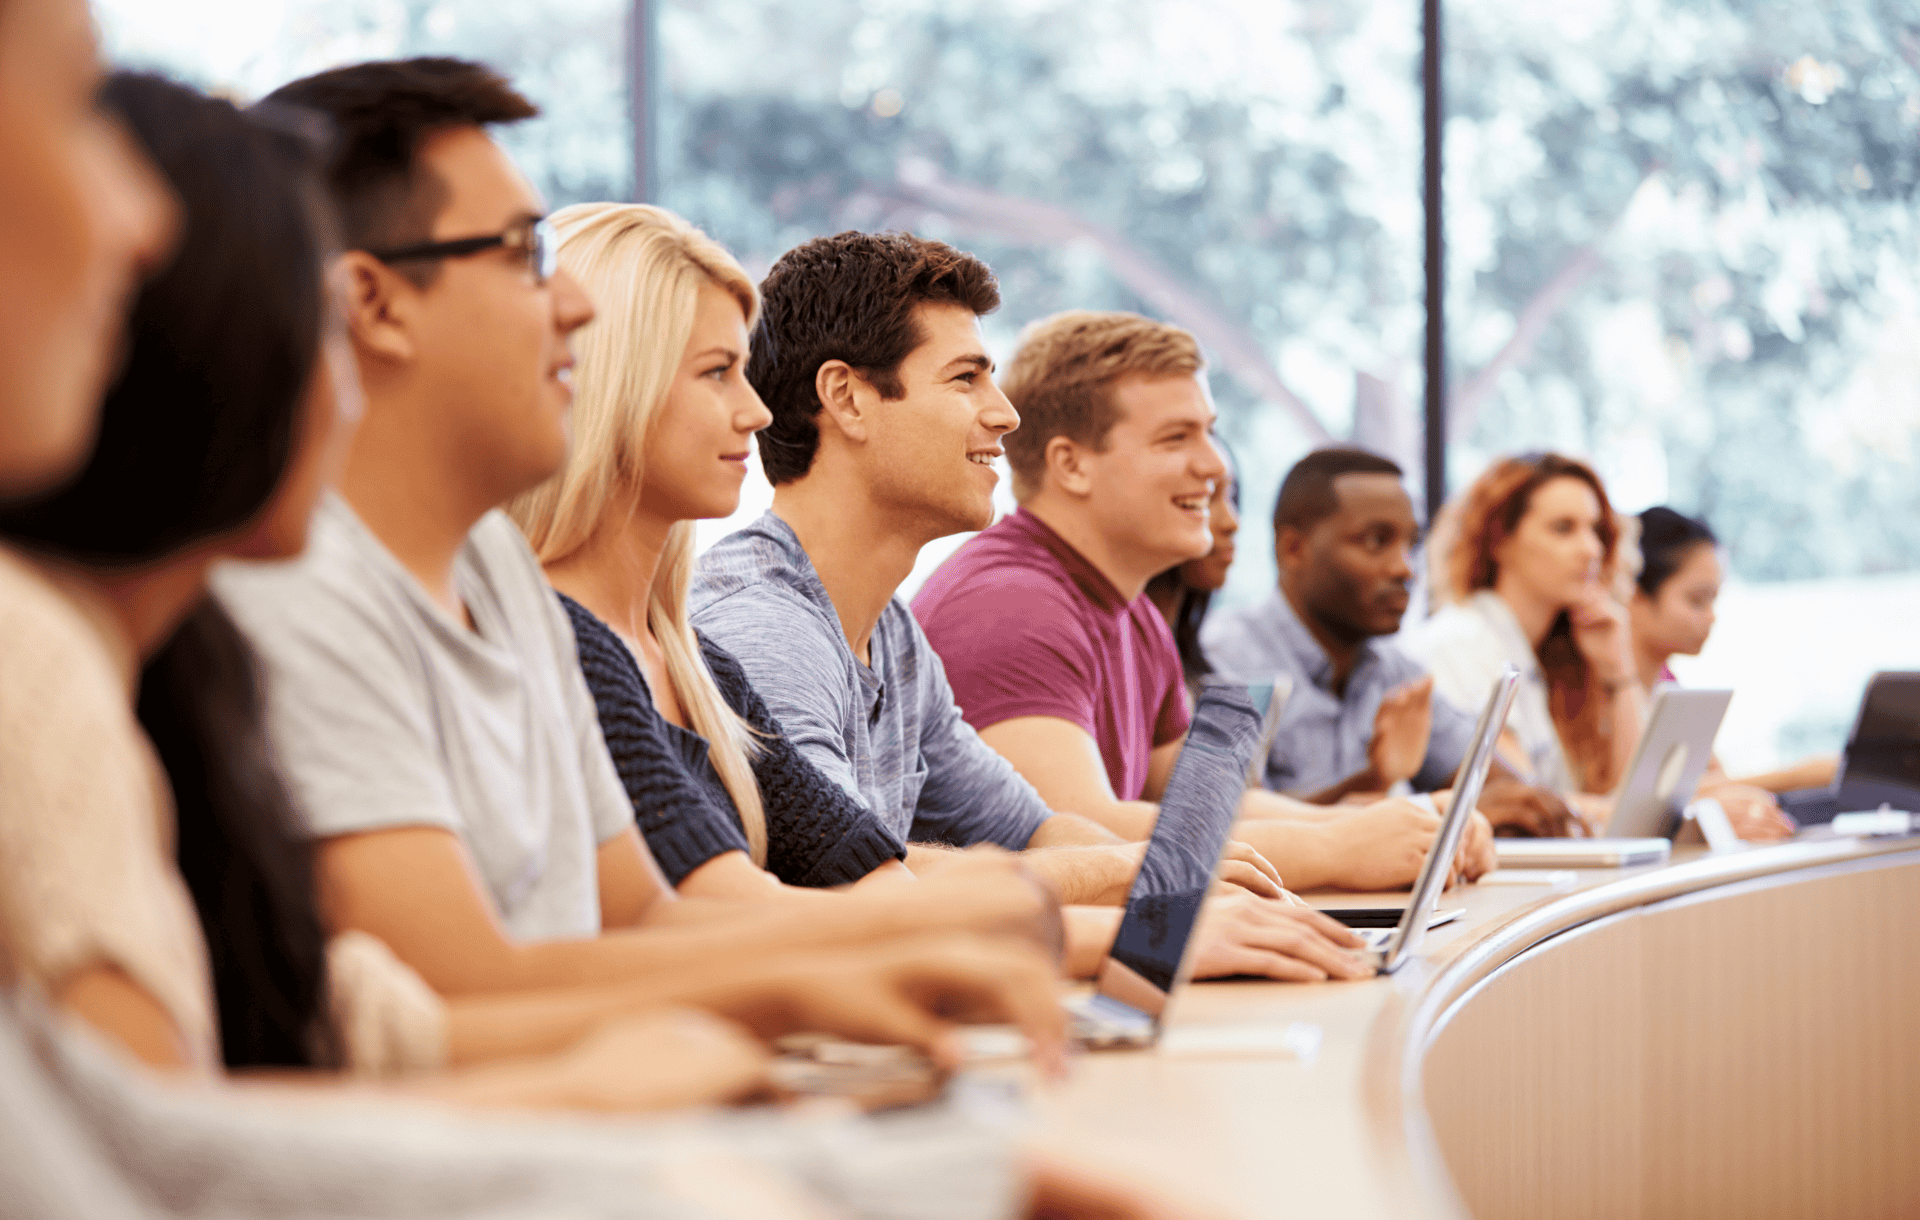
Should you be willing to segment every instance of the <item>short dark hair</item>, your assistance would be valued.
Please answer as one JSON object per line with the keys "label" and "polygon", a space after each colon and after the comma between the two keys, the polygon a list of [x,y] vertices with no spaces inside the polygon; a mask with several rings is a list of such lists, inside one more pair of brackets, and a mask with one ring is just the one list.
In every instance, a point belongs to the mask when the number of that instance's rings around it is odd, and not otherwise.
{"label": "short dark hair", "polygon": [[107,566],[139,566],[240,526],[262,511],[291,458],[301,403],[319,355],[326,298],[323,267],[335,241],[320,180],[321,153],[314,138],[289,121],[311,116],[271,110],[251,114],[158,76],[121,73],[108,79],[100,96],[146,150],[183,204],[184,228],[171,264],[138,292],[128,321],[126,360],[103,400],[98,445],[78,475],[45,497],[0,512],[0,532],[83,563]]}
{"label": "short dark hair", "polygon": [[1677,572],[1693,549],[1702,544],[1715,545],[1719,540],[1704,520],[1690,517],[1666,506],[1656,506],[1639,513],[1640,531],[1639,545],[1643,562],[1635,583],[1649,599],[1656,597],[1663,586]]}
{"label": "short dark hair", "polygon": [[984,262],[947,244],[896,232],[874,234],[850,231],[805,242],[779,258],[761,285],[762,310],[750,344],[746,376],[772,413],[772,424],[758,436],[763,469],[772,484],[788,483],[807,474],[819,446],[816,374],[823,363],[840,359],[856,370],[889,399],[902,396],[898,366],[926,338],[913,315],[922,304],[959,304],[982,316],[1001,304],[996,278]]}
{"label": "short dark hair", "polygon": [[1313,451],[1296,463],[1283,480],[1275,504],[1273,526],[1276,539],[1282,528],[1309,529],[1338,510],[1338,498],[1334,483],[1340,475],[1359,473],[1382,474],[1403,477],[1402,467],[1389,459],[1363,449],[1332,447]]}
{"label": "short dark hair", "polygon": [[[265,101],[314,110],[326,116],[336,134],[326,180],[340,217],[345,244],[349,249],[377,250],[425,241],[448,196],[446,185],[417,162],[423,139],[447,128],[512,123],[537,116],[539,110],[492,67],[446,56],[369,62],[329,70],[283,85]],[[439,266],[434,262],[408,264],[402,272],[422,285],[430,281]]]}

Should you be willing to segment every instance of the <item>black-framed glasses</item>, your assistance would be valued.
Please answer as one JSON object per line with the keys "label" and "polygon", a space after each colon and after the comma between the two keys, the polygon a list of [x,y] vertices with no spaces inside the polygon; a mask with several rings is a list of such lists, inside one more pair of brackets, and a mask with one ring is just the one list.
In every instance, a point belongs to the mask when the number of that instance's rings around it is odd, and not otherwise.
{"label": "black-framed glasses", "polygon": [[372,257],[386,263],[416,260],[461,257],[498,247],[520,252],[538,285],[545,285],[557,271],[558,237],[551,223],[545,217],[529,217],[517,221],[499,234],[425,243],[375,251],[365,251]]}

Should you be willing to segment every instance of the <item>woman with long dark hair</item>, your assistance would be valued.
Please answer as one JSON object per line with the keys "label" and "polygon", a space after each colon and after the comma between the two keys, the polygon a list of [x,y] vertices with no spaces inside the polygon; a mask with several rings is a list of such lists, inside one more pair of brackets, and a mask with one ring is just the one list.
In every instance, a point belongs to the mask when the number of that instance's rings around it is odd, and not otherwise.
{"label": "woman with long dark hair", "polygon": [[1217,436],[1213,442],[1226,460],[1227,474],[1216,484],[1209,505],[1213,546],[1206,555],[1171,568],[1150,579],[1144,592],[1168,622],[1175,641],[1190,695],[1202,677],[1215,672],[1200,643],[1200,632],[1214,595],[1224,587],[1235,553],[1235,540],[1240,524],[1240,503],[1237,464],[1230,449]]}
{"label": "woman with long dark hair", "polygon": [[1603,482],[1587,463],[1557,454],[1541,453],[1499,459],[1447,507],[1435,527],[1429,571],[1439,611],[1407,637],[1409,649],[1433,671],[1436,691],[1462,708],[1480,705],[1505,664],[1518,665],[1524,677],[1510,725],[1525,752],[1533,780],[1568,795],[1608,793],[1617,785],[1639,736],[1645,697],[1634,675],[1626,610],[1608,592],[1619,556],[1618,530]]}
{"label": "woman with long dark hair", "polygon": [[[292,114],[250,114],[155,77],[119,75],[103,91],[181,195],[187,219],[178,255],[135,301],[124,367],[105,397],[97,447],[80,473],[53,493],[0,512],[0,534],[35,557],[88,616],[125,671],[112,683],[127,691],[143,658],[138,725],[86,680],[42,713],[43,727],[88,739],[89,758],[28,778],[0,819],[0,944],[63,1005],[150,1062],[206,1073],[229,1067],[344,1067],[369,1076],[418,1072],[500,1056],[562,1050],[595,1024],[574,1013],[557,1022],[535,1002],[448,1006],[372,937],[326,935],[308,846],[265,746],[252,657],[234,627],[205,596],[206,571],[220,558],[284,558],[302,550],[314,503],[340,463],[358,410],[358,393],[324,277],[331,243],[313,139]],[[763,1055],[730,1026],[676,1018],[676,1027],[631,1031],[590,1051],[598,1070],[562,1062],[453,1085],[460,1096],[621,1106],[682,1102],[733,1094],[756,1083]],[[633,1070],[681,1042],[688,1061],[715,1070],[640,1082]]]}

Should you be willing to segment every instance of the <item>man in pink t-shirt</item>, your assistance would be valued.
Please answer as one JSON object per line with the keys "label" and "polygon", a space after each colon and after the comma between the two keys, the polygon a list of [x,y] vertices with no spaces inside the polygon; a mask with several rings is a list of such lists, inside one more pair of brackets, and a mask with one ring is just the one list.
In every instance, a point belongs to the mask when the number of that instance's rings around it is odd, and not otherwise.
{"label": "man in pink t-shirt", "polygon": [[[1002,385],[1023,422],[1003,439],[1020,510],[962,547],[930,579],[912,605],[969,723],[1029,781],[1051,808],[1076,810],[1129,838],[1146,834],[1179,750],[1187,719],[1178,654],[1168,629],[1143,592],[1150,577],[1210,550],[1209,500],[1226,467],[1210,436],[1215,419],[1198,344],[1185,330],[1132,314],[1073,311],[1043,320],[1027,330]],[[1388,889],[1411,883],[1439,825],[1434,813],[1401,799],[1330,811],[1258,789],[1245,795],[1234,833],[1277,865],[1290,886]],[[1492,867],[1491,829],[1477,813],[1458,864],[1471,877]]]}
{"label": "man in pink t-shirt", "polygon": [[1165,620],[1145,597],[1130,598],[1040,518],[1023,508],[969,541],[931,577],[912,602],[913,613],[941,656],[964,717],[978,732],[1023,717],[1053,717],[1076,726],[1096,742],[1112,792],[1124,801],[1143,799],[1154,749],[1182,740],[1189,720],[1178,656]]}

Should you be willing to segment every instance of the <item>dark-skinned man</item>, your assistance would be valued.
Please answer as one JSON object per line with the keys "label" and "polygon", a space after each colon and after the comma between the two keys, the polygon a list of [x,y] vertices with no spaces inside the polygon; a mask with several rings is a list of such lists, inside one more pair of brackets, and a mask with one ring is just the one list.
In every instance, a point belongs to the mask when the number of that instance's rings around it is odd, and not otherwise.
{"label": "dark-skinned man", "polygon": [[[1202,629],[1202,642],[1213,665],[1227,673],[1292,676],[1296,684],[1267,763],[1266,786],[1318,803],[1336,803],[1351,794],[1383,792],[1403,780],[1419,792],[1446,788],[1463,760],[1478,710],[1462,709],[1433,694],[1432,679],[1418,662],[1384,638],[1397,632],[1409,603],[1420,526],[1396,463],[1363,450],[1334,448],[1309,453],[1287,474],[1275,503],[1274,534],[1280,586],[1262,603],[1215,612]],[[1528,784],[1497,758],[1479,807],[1498,829],[1536,835],[1578,833],[1582,824],[1556,793]]]}

